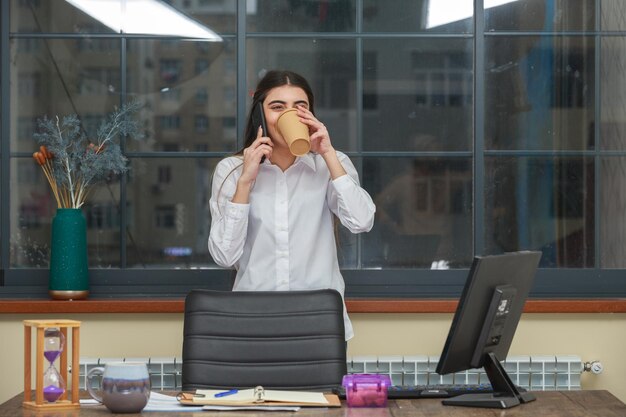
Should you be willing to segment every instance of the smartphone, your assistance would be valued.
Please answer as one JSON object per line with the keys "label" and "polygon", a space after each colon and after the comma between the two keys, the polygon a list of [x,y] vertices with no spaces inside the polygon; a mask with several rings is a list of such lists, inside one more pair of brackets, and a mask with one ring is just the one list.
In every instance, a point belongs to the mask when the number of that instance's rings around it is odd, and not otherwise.
{"label": "smartphone", "polygon": [[[256,134],[260,125],[263,131],[263,136],[268,136],[268,133],[262,105],[262,102],[259,102],[254,108],[251,115],[253,130],[256,136]],[[267,157],[263,156],[260,162],[263,163]]]}

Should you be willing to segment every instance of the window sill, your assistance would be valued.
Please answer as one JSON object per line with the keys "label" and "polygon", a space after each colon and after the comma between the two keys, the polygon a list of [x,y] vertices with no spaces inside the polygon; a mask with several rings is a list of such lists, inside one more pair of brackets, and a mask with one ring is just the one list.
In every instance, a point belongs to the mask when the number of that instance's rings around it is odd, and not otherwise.
{"label": "window sill", "polygon": [[[21,300],[1,300],[0,305],[0,314],[16,314],[27,313],[42,314],[65,313],[184,313],[184,299],[100,299],[73,301],[41,300],[23,299]],[[348,299],[346,301],[348,312],[353,313],[454,313],[458,301],[454,299]],[[626,313],[626,299],[545,299],[529,300],[525,306],[524,313]]]}

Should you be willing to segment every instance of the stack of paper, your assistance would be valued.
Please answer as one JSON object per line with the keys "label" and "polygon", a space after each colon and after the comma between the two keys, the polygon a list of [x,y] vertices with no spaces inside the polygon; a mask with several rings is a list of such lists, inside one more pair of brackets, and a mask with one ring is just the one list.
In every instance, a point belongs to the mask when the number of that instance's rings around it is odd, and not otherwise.
{"label": "stack of paper", "polygon": [[187,406],[183,405],[177,400],[175,396],[165,395],[154,391],[150,393],[150,397],[148,402],[146,406],[142,411],[200,411],[204,408],[200,405],[196,406]]}

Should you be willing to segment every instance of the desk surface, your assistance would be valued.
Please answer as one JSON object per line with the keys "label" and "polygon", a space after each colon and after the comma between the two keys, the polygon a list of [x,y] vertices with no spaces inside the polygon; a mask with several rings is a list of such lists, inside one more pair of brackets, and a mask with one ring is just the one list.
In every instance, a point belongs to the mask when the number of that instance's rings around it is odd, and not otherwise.
{"label": "desk surface", "polygon": [[[389,407],[384,409],[366,408],[349,408],[345,407],[333,409],[319,408],[302,408],[298,413],[272,412],[245,412],[245,417],[284,417],[288,415],[296,417],[309,417],[313,416],[338,417],[433,417],[441,416],[466,417],[480,417],[484,416],[497,417],[562,417],[626,417],[626,405],[607,391],[563,391],[561,392],[535,392],[537,400],[508,410],[481,409],[462,407],[443,406],[439,399],[401,400],[390,401]],[[20,394],[0,406],[0,417],[102,417],[114,415],[102,406],[89,406],[76,410],[42,412],[23,409],[21,405],[24,396]],[[142,416],[185,417],[231,417],[242,412],[203,412],[144,412]],[[119,416],[132,416],[127,413]]]}

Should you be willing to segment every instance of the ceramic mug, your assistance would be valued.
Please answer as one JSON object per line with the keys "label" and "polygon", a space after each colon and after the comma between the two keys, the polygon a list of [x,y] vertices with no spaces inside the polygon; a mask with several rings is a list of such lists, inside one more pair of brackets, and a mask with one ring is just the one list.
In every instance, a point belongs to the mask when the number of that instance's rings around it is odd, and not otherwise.
{"label": "ceramic mug", "polygon": [[[87,375],[87,388],[89,393],[92,397],[106,406],[111,412],[118,413],[139,413],[146,405],[150,395],[150,379],[146,364],[137,362],[111,362],[102,367],[96,367],[89,371]],[[102,375],[100,386],[97,390],[92,387],[92,379],[98,375]]]}

